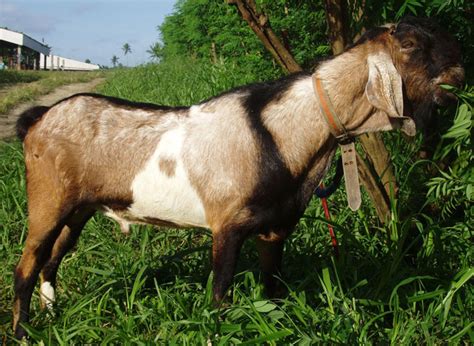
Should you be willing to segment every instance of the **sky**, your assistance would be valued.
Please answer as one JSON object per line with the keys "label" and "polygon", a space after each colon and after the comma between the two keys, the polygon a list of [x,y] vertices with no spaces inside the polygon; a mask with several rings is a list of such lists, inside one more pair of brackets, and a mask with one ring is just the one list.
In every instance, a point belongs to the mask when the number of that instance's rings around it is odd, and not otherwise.
{"label": "sky", "polygon": [[[132,0],[126,1],[104,0],[0,0],[0,26],[26,34],[36,40],[52,47],[53,54],[81,61],[88,59],[93,63],[103,65],[112,66],[111,59],[115,54],[119,58],[119,62],[128,66],[133,66],[151,61],[147,51],[152,44],[159,40],[159,33],[157,29],[167,15],[172,14],[175,0]],[[132,52],[124,56],[122,48],[126,42],[130,45]]]}

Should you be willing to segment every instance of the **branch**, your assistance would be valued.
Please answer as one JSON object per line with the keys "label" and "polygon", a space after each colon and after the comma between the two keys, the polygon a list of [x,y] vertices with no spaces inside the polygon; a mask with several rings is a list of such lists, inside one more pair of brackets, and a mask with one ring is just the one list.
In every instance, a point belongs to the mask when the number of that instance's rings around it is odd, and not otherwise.
{"label": "branch", "polygon": [[227,0],[227,3],[236,5],[243,19],[248,23],[250,27],[282,68],[288,72],[295,72],[303,70],[294,59],[291,53],[281,42],[271,28],[268,18],[264,13],[258,12],[256,4],[254,0]]}

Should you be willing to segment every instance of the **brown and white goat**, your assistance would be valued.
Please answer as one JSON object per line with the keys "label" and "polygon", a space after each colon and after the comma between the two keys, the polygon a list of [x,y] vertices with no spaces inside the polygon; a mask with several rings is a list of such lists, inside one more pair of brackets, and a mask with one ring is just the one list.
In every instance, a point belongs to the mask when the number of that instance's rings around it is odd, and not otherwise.
{"label": "brown and white goat", "polygon": [[[64,100],[49,108],[35,108],[24,114],[18,121],[18,134],[24,141],[28,203],[29,231],[24,250],[15,273],[14,327],[16,338],[26,335],[21,323],[28,322],[30,299],[39,274],[41,281],[41,299],[46,306],[53,302],[57,271],[62,259],[75,243],[83,227],[96,210],[100,210],[119,222],[125,232],[130,223],[149,223],[166,226],[211,228],[213,237],[214,299],[220,301],[231,283],[241,245],[248,236],[256,235],[264,281],[269,295],[275,288],[274,276],[280,269],[284,240],[298,221],[332,160],[338,144],[321,113],[310,73],[299,73],[277,81],[241,87],[191,107],[175,108],[136,103],[93,94],[79,94]],[[453,39],[426,20],[408,19],[397,24],[371,30],[344,53],[321,63],[314,72],[322,82],[335,111],[351,135],[399,128],[414,135],[414,121],[403,113],[413,114],[436,103],[441,104],[449,95],[438,87],[440,83],[461,85],[463,78],[459,49]]]}

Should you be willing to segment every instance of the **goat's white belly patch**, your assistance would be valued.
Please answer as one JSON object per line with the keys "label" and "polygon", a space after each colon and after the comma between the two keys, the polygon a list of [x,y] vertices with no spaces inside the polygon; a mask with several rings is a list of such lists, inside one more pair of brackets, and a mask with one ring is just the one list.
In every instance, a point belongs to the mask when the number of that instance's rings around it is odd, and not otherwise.
{"label": "goat's white belly patch", "polygon": [[206,220],[204,207],[202,201],[191,184],[185,170],[181,156],[181,151],[184,139],[184,130],[182,126],[164,133],[153,154],[144,167],[136,176],[132,183],[133,203],[128,209],[127,213],[138,219],[155,219],[169,222],[183,226],[208,227]]}

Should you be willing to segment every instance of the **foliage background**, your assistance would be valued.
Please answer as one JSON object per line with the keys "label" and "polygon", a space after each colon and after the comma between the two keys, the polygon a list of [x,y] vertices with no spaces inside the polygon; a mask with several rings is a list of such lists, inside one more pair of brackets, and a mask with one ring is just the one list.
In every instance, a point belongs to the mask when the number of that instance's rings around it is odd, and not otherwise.
{"label": "foliage background", "polygon": [[[244,66],[249,65],[264,80],[268,75],[281,74],[272,59],[247,24],[240,17],[235,7],[218,0],[178,0],[175,6],[175,12],[166,18],[163,24],[158,27],[161,40],[150,48],[151,56],[158,59],[167,59],[185,56],[212,61],[212,42],[216,47],[216,54],[219,58],[232,61]],[[420,0],[390,1],[350,0],[347,6],[351,17],[349,21],[354,35],[367,28],[398,20],[405,15],[428,16],[436,19],[441,26],[456,36],[462,45],[466,67],[472,66],[474,49],[473,25],[474,11],[472,3],[465,0]],[[330,54],[324,6],[322,1],[283,0],[256,0],[258,7],[268,15],[270,24],[276,33],[290,48],[298,63],[305,68],[311,68],[317,60]],[[468,76],[472,79],[472,70],[468,69]]]}

